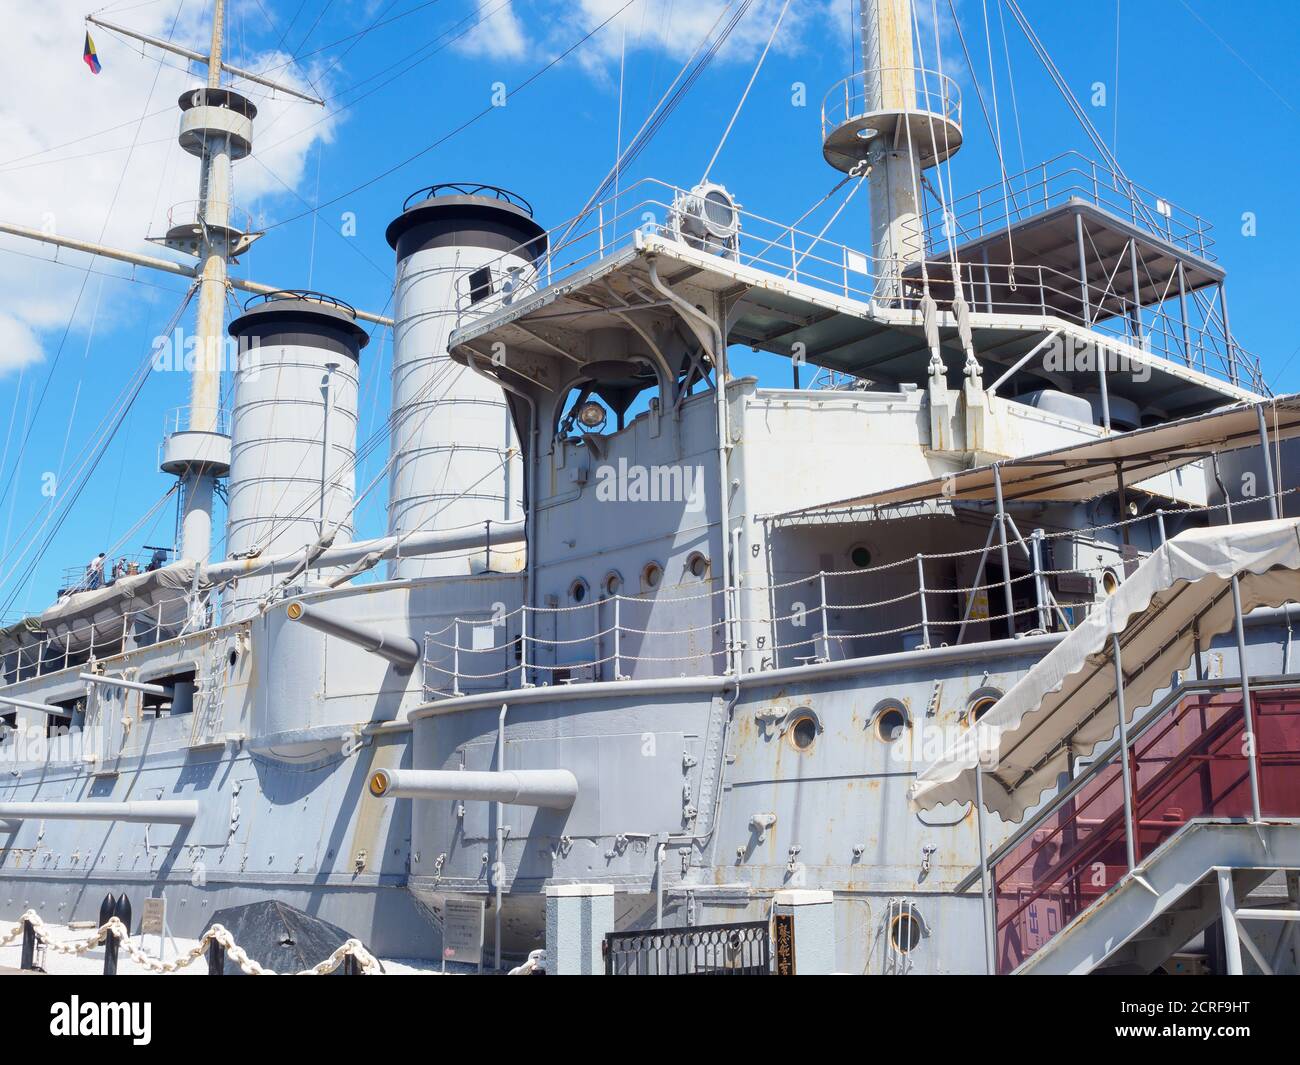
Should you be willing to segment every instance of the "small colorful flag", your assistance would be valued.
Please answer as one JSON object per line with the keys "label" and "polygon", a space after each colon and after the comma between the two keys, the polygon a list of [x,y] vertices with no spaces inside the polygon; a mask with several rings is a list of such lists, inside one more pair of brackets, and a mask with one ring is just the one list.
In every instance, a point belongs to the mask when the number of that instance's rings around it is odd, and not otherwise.
{"label": "small colorful flag", "polygon": [[102,68],[93,40],[88,31],[85,37],[85,41],[83,55],[83,60],[93,74],[99,74]]}

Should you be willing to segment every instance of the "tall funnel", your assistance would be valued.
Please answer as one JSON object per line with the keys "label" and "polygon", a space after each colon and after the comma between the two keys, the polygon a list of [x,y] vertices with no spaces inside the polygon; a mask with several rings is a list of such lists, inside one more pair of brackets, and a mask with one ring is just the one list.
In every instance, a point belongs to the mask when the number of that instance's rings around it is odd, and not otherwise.
{"label": "tall funnel", "polygon": [[[390,472],[389,533],[399,535],[518,520],[522,517],[523,471],[517,436],[503,392],[494,384],[448,357],[447,342],[459,319],[485,300],[498,307],[503,296],[533,286],[536,260],[546,251],[546,236],[525,201],[503,190],[483,185],[443,184],[419,191],[407,200],[402,213],[388,227],[386,235],[397,256],[392,384],[392,466]],[[395,559],[388,570],[391,578],[465,574],[475,568],[472,560],[461,557]]]}
{"label": "tall funnel", "polygon": [[[369,341],[349,306],[316,293],[282,292],[248,301],[244,314],[230,324],[229,333],[240,341],[232,417],[232,453],[228,487],[227,555],[231,556],[272,555],[305,549],[338,526],[333,543],[343,545],[352,539],[360,349]],[[271,575],[240,578],[229,603],[236,617],[245,616],[278,579]]]}

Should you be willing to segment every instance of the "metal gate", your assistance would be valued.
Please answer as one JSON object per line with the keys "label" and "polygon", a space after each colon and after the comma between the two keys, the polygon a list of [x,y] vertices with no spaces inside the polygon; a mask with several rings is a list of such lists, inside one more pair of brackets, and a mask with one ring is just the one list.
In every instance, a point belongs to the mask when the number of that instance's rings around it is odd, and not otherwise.
{"label": "metal gate", "polygon": [[606,975],[770,975],[770,942],[768,921],[750,922],[608,933],[602,942]]}

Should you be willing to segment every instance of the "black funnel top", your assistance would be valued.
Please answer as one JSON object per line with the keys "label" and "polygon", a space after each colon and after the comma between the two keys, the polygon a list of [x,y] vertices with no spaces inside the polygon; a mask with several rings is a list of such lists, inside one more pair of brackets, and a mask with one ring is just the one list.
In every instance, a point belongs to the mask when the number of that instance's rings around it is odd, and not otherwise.
{"label": "black funnel top", "polygon": [[503,253],[513,252],[530,261],[536,261],[547,249],[546,231],[532,218],[532,206],[520,197],[499,187],[472,183],[442,183],[418,191],[407,198],[402,213],[388,225],[386,235],[399,260],[426,249],[440,247],[475,247]]}
{"label": "black funnel top", "polygon": [[228,331],[233,338],[256,338],[261,345],[295,344],[331,350],[359,361],[359,351],[369,343],[369,335],[356,323],[355,310],[347,304],[328,296],[305,290],[288,290],[253,297],[245,305],[245,313],[231,322]]}

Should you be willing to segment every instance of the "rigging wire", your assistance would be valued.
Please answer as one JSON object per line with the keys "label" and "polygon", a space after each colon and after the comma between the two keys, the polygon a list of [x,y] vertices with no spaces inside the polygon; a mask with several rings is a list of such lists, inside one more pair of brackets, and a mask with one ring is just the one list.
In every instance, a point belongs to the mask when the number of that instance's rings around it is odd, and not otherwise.
{"label": "rigging wire", "polygon": [[[79,289],[54,356],[44,379],[31,421],[26,428],[16,457],[14,470],[9,476],[0,492],[0,505],[8,494],[14,483],[18,467],[22,460],[41,409],[70,334],[90,277],[88,268],[83,275]],[[96,242],[102,242],[106,233],[122,190],[134,150],[134,143],[124,163]],[[161,63],[156,70],[145,105],[144,112],[136,124],[135,137],[137,141],[161,74]],[[168,35],[169,40],[175,32],[184,1],[179,0]],[[92,256],[90,266],[96,258]]]}
{"label": "rigging wire", "polygon": [[569,235],[610,188],[615,176],[625,171],[630,163],[642,152],[680,103],[703,71],[710,63],[752,1],[743,0],[742,7],[714,38],[715,33],[736,0],[727,0],[717,17],[705,33],[631,140],[620,157],[552,245],[552,252],[563,246]]}
{"label": "rigging wire", "polygon": [[763,65],[789,7],[790,0],[785,0],[765,45],[756,63],[750,78],[713,154],[705,168],[701,183],[707,182],[712,168],[722,150],[735,123],[742,111],[752,88]]}
{"label": "rigging wire", "polygon": [[[331,206],[371,186],[402,169],[436,149],[499,108],[492,103],[423,148],[358,185],[320,204],[318,209]],[[546,62],[515,87],[508,90],[510,96],[522,92],[584,45],[637,0],[626,0],[620,7],[594,27],[582,35],[560,53]],[[267,227],[265,231],[281,227],[313,213],[306,211],[282,220]]]}
{"label": "rigging wire", "polygon": [[1028,167],[1023,138],[1021,119],[1018,104],[1015,75],[1012,63],[1006,26],[1004,5],[1002,0],[998,0],[998,14],[1003,44],[1004,58],[1007,71],[1009,89],[1017,138],[1019,156],[1022,173],[1027,173]]}
{"label": "rigging wire", "polygon": [[[327,105],[343,98],[424,52],[442,38],[447,38],[426,54],[418,58],[373,88],[350,100],[297,131],[270,145],[259,149],[264,153],[288,143],[343,113],[397,81],[473,31],[499,11],[508,6],[511,0],[500,0],[496,7],[480,12],[477,18],[465,16],[430,41],[426,42],[387,66],[324,100]],[[260,135],[264,136],[288,112],[283,110],[260,128]]]}
{"label": "rigging wire", "polygon": [[[992,101],[997,153],[1000,163],[1004,158],[1002,146],[996,72],[993,61],[990,25],[987,8],[987,0],[981,0],[988,66],[990,77],[990,93]],[[1001,168],[1001,184],[1004,212],[1006,219],[1006,233],[1008,244],[1008,287],[1013,294],[1017,288],[1015,278],[1015,251],[1012,239],[1012,214],[1008,195],[1009,187],[1009,177],[1004,164]]]}
{"label": "rigging wire", "polygon": [[[0,607],[0,617],[8,613],[18,595],[34,575],[36,566],[44,556],[75,507],[84,489],[91,481],[108,448],[147,381],[152,368],[154,354],[152,348],[142,362],[134,381],[127,386],[125,399],[118,403],[118,410],[111,416],[97,443],[89,443],[82,453],[87,456],[73,475],[74,486],[69,494],[61,494],[36,531],[26,541],[26,545],[0,580],[0,587],[7,585],[31,550],[37,546],[37,539],[57,513],[57,519],[28,564],[24,578],[13,587]],[[165,335],[173,330],[188,306],[197,287],[197,282],[186,294],[165,330]]]}
{"label": "rigging wire", "polygon": [[1120,72],[1121,42],[1121,0],[1115,0],[1114,70],[1112,90],[1110,96],[1113,120],[1112,137],[1112,151],[1117,155],[1119,107]]}

